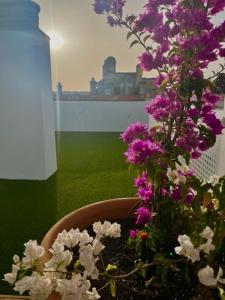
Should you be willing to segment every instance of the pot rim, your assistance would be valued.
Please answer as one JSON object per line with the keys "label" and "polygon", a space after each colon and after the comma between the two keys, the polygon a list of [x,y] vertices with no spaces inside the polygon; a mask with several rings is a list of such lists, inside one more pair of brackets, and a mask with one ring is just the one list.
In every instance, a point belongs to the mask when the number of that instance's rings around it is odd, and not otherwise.
{"label": "pot rim", "polygon": [[128,217],[137,204],[141,200],[136,197],[130,197],[128,198],[119,198],[104,200],[84,206],[78,209],[71,212],[60,219],[51,227],[42,240],[41,244],[47,252],[51,247],[59,232],[62,232],[64,229],[69,230],[77,227],[81,230],[97,221],[101,221],[108,220],[118,218],[116,219],[124,218]]}

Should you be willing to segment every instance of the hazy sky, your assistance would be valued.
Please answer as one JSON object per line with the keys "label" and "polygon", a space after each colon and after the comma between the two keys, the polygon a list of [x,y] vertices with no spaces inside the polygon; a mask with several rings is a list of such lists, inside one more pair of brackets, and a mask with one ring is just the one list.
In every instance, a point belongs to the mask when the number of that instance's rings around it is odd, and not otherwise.
{"label": "hazy sky", "polygon": [[[137,63],[137,57],[142,49],[135,46],[130,50],[126,37],[126,31],[119,28],[110,28],[106,22],[105,16],[96,15],[93,11],[92,5],[95,0],[33,0],[41,5],[40,22],[41,29],[47,33],[51,31],[57,32],[64,38],[64,45],[59,49],[55,50],[51,50],[52,63],[53,85],[54,90],[57,82],[61,81],[65,90],[89,90],[89,81],[93,76],[97,80],[102,79],[102,66],[105,59],[109,56],[114,56],[117,60],[117,71],[134,71]],[[129,0],[128,11],[137,13],[146,1],[144,0]],[[225,13],[223,13],[217,21],[217,23],[225,19]]]}
{"label": "hazy sky", "polygon": [[[102,78],[102,69],[103,61],[109,56],[114,56],[117,60],[117,71],[134,71],[137,63],[137,57],[140,52],[140,48],[136,47],[129,49],[129,45],[126,40],[126,32],[118,28],[110,28],[106,22],[105,17],[94,14],[92,5],[95,0],[34,0],[41,6],[40,21],[40,28],[46,32],[55,31],[61,34],[64,40],[64,44],[62,48],[51,51],[53,80],[53,89],[59,80],[63,85],[65,90],[89,90],[89,82],[92,76],[99,80]],[[128,9],[134,12],[139,11],[145,1],[143,0],[130,0]]]}

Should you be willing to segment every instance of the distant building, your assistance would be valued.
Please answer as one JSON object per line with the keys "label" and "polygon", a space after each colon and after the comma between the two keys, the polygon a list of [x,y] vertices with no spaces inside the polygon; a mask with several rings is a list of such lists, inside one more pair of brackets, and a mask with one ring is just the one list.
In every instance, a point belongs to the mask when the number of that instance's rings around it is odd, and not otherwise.
{"label": "distant building", "polygon": [[155,88],[153,82],[155,78],[144,78],[141,69],[138,65],[136,68],[136,72],[116,72],[116,59],[110,56],[104,61],[103,68],[103,75],[101,81],[96,81],[93,77],[90,83],[90,92],[67,91],[63,91],[63,87],[61,83],[58,83],[56,92],[53,93],[54,100],[59,101],[88,101],[92,100],[99,101],[143,101],[151,99],[155,93]]}
{"label": "distant building", "polygon": [[90,91],[91,95],[103,95],[110,96],[114,95],[119,96],[126,96],[137,95],[143,99],[152,97],[155,91],[153,83],[154,78],[143,78],[142,75],[143,75],[140,66],[136,66],[136,72],[116,72],[116,59],[110,56],[104,61],[103,68],[103,78],[98,83],[93,77],[90,83]]}

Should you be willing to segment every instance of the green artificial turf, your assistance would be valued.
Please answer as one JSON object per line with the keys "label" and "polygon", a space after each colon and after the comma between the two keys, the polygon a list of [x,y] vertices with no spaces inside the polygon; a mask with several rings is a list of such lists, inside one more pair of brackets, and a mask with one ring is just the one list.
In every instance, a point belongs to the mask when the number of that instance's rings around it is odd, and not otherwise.
{"label": "green artificial turf", "polygon": [[[17,254],[21,255],[23,250],[23,243],[31,239],[36,239],[40,242],[43,236],[54,223],[60,218],[66,214],[84,205],[106,199],[122,197],[134,196],[135,192],[133,185],[133,174],[129,173],[123,154],[126,148],[124,144],[120,141],[118,133],[59,133],[56,135],[57,147],[58,171],[51,178],[46,181],[30,181],[0,180],[0,258],[0,278],[3,278],[3,274],[10,271],[13,255]],[[12,294],[12,291],[6,283],[0,281],[0,294]]]}

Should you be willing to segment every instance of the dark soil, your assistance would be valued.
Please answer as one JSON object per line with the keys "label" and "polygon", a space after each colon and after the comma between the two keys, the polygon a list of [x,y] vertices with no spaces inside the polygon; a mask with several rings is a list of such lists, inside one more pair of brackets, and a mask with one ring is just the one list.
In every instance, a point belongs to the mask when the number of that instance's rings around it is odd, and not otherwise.
{"label": "dark soil", "polygon": [[[108,283],[109,279],[102,277],[102,281],[93,281],[93,285],[100,291],[101,299],[106,300],[215,300],[220,299],[216,290],[214,289],[209,289],[199,284],[198,278],[193,273],[191,277],[191,282],[184,284],[184,276],[186,276],[183,271],[179,272],[171,272],[167,274],[167,284],[164,286],[155,280],[152,280],[150,284],[146,288],[146,281],[156,277],[156,269],[152,269],[147,275],[145,279],[139,274],[135,274],[128,278],[116,281],[116,296],[112,298],[109,285],[102,289],[101,288]],[[138,259],[134,251],[127,246],[128,234],[130,228],[133,228],[133,221],[129,219],[127,220],[114,220],[121,224],[122,231],[121,238],[104,240],[105,248],[103,252],[104,261],[108,264],[113,264],[119,266],[120,270],[112,271],[113,275],[127,274],[134,269],[134,261]],[[181,270],[185,269],[183,264],[177,266]],[[88,228],[88,231],[93,234],[92,229]],[[101,271],[101,265],[99,264],[99,270]]]}

